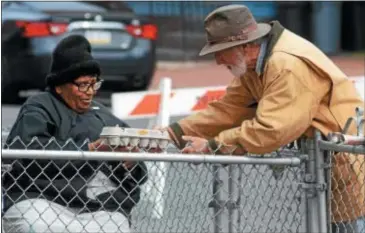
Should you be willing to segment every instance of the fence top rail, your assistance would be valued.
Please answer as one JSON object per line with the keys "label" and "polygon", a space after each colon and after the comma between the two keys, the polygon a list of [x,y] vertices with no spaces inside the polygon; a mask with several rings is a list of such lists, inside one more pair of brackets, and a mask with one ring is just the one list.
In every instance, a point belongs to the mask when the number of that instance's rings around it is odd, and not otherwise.
{"label": "fence top rail", "polygon": [[32,159],[75,160],[94,160],[137,161],[149,161],[172,162],[210,163],[217,164],[245,164],[268,165],[279,165],[298,166],[301,164],[302,158],[297,157],[273,158],[268,157],[262,158],[246,156],[207,155],[197,154],[159,153],[135,152],[97,152],[75,151],[62,151],[40,150],[24,150],[2,149],[2,159],[21,159],[25,158]]}
{"label": "fence top rail", "polygon": [[365,154],[365,145],[350,145],[338,144],[331,142],[319,139],[318,142],[319,149],[324,150],[332,151],[337,152],[341,152],[357,154]]}

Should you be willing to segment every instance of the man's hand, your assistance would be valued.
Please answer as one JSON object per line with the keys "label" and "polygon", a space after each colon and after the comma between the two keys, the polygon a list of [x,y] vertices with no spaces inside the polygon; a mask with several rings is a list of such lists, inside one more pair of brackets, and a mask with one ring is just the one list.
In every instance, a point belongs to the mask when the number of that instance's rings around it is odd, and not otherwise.
{"label": "man's hand", "polygon": [[[188,136],[183,136],[182,139],[188,141],[188,142],[187,146],[181,151],[184,153],[195,153],[214,154],[218,152],[218,151],[212,151],[212,150],[209,145],[207,140],[203,138]],[[248,152],[247,151],[239,145],[222,145],[224,146],[219,146],[219,151],[220,154],[233,155],[244,155]]]}
{"label": "man's hand", "polygon": [[204,139],[204,138],[189,136],[182,136],[182,139],[188,142],[186,146],[182,151],[182,153],[199,153],[210,154],[211,152],[210,148],[209,150],[208,140]]}
{"label": "man's hand", "polygon": [[221,146],[219,149],[219,150],[222,154],[231,155],[242,155],[242,156],[246,154],[247,152],[246,150],[239,145],[236,145],[232,146]]}

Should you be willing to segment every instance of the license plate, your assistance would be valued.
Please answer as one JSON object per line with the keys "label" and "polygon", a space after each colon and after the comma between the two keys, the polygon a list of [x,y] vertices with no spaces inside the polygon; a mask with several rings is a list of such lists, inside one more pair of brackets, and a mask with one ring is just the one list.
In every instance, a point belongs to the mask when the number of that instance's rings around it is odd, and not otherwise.
{"label": "license plate", "polygon": [[86,31],[85,34],[85,36],[91,44],[97,45],[101,45],[110,44],[112,40],[112,37],[111,32],[103,31]]}

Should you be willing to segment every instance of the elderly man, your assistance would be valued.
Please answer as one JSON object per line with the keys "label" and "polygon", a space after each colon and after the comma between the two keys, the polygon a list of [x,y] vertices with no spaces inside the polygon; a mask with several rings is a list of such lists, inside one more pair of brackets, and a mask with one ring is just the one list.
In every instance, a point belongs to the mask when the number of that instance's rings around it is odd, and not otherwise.
{"label": "elderly man", "polygon": [[[6,191],[3,221],[5,231],[22,233],[41,232],[130,232],[128,218],[133,207],[140,201],[140,185],[146,181],[147,177],[146,167],[144,163],[71,160],[33,160],[23,159],[12,163],[11,172],[5,175],[3,187]],[[101,85],[99,64],[92,57],[90,44],[84,37],[77,35],[72,35],[63,39],[54,50],[51,72],[46,78],[48,91],[29,98],[21,108],[15,123],[12,128],[6,143],[10,149],[81,150],[85,151],[96,150],[104,150],[110,148],[102,145],[99,136],[104,126],[114,126],[129,127],[125,123],[114,116],[103,106],[92,99]]]}
{"label": "elderly man", "polygon": [[[207,16],[204,23],[208,42],[199,54],[204,55],[214,53],[217,64],[227,67],[235,77],[227,88],[226,93],[220,100],[211,103],[207,109],[170,125],[167,129],[175,142],[185,153],[210,152],[242,154],[246,152],[258,154],[271,152],[303,136],[312,137],[316,128],[324,135],[342,130],[348,118],[354,115],[355,108],[365,105],[354,86],[340,69],[323,53],[311,43],[286,29],[276,21],[269,23],[257,23],[248,8],[243,5],[228,5],[215,10]],[[365,214],[364,197],[364,169],[365,163],[360,161],[361,156],[339,154],[334,157],[332,188],[332,219],[334,232],[356,232],[355,220]],[[348,133],[356,133],[356,128],[352,127]],[[187,146],[186,141],[191,142]]]}

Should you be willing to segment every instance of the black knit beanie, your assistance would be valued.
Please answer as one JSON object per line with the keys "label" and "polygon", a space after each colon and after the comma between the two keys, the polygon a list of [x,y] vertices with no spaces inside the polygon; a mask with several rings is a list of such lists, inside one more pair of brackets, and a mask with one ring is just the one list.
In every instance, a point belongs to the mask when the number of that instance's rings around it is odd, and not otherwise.
{"label": "black knit beanie", "polygon": [[80,35],[72,35],[67,37],[60,41],[53,52],[52,57],[52,61],[50,73],[46,76],[46,84],[48,87],[52,87],[64,84],[72,81],[83,75],[94,75],[99,76],[101,72],[100,67],[97,61],[92,57],[91,52],[91,46],[87,39]]}

